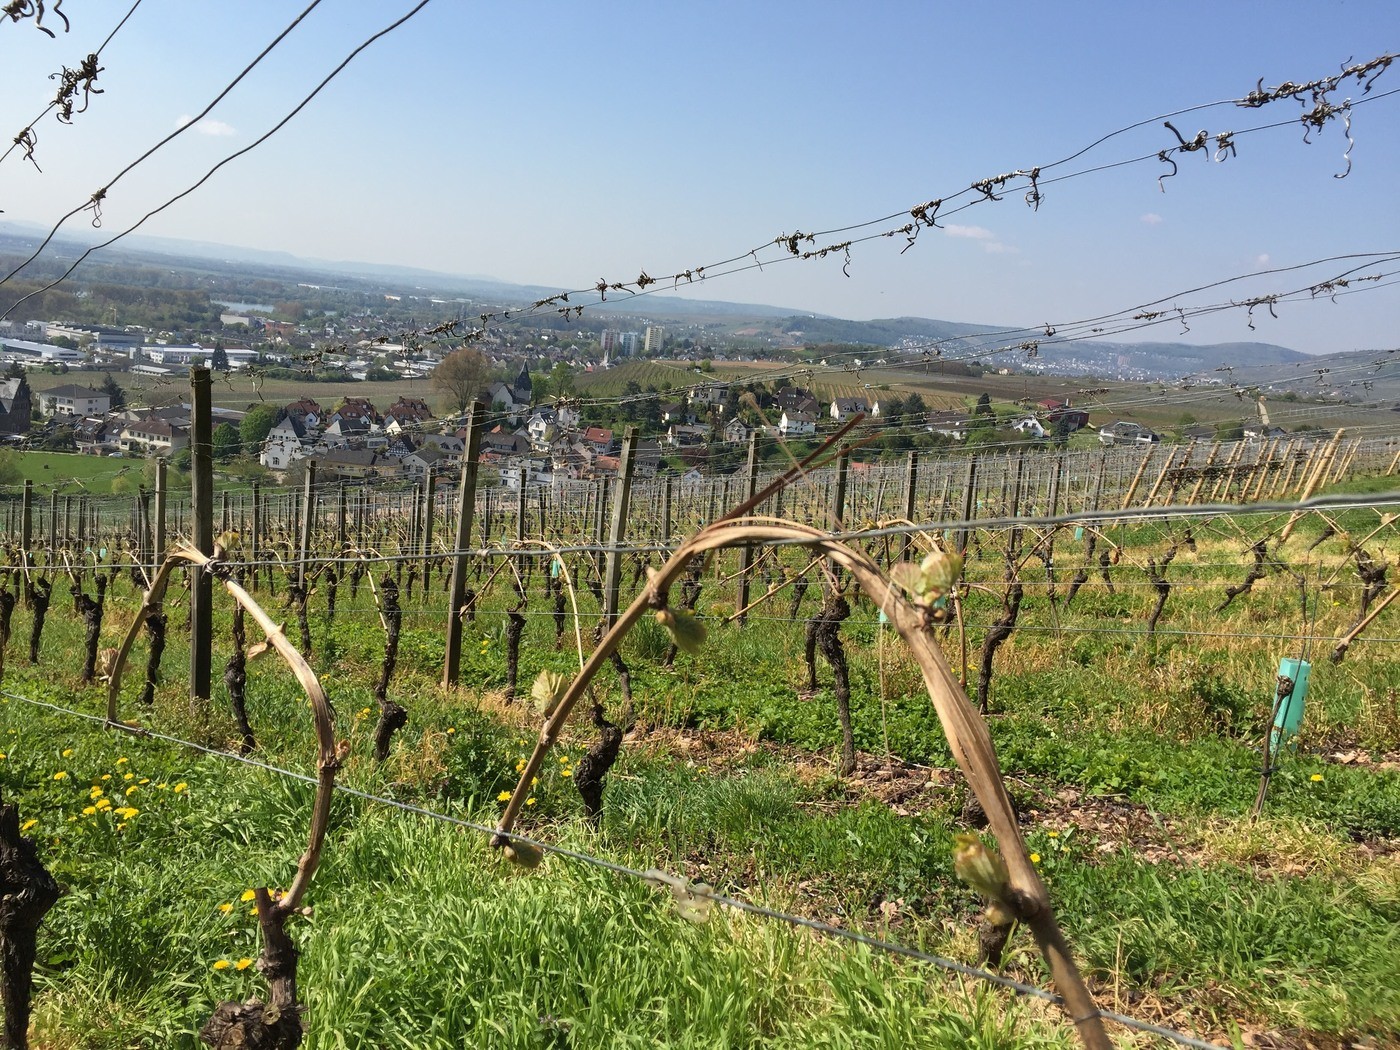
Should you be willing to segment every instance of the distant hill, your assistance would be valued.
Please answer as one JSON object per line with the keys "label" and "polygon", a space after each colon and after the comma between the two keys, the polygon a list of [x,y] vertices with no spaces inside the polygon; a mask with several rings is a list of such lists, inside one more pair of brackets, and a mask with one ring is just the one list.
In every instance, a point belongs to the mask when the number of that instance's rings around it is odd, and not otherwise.
{"label": "distant hill", "polygon": [[[918,317],[901,317],[856,321],[773,306],[657,295],[615,295],[602,302],[590,294],[581,300],[591,315],[615,316],[617,324],[659,322],[677,327],[703,326],[699,339],[738,334],[767,345],[862,344],[888,349],[891,354],[922,355],[935,342],[946,358],[982,358],[993,366],[1000,359],[1021,369],[1057,375],[1088,375],[1114,379],[1174,381],[1230,365],[1242,371],[1319,360],[1275,344],[1243,342],[1199,346],[1185,343],[1078,341],[1059,343],[1043,338],[1034,360],[1013,351],[994,358],[991,353],[1026,339],[1026,328],[1017,324],[970,324]],[[480,275],[455,275],[396,265],[300,258],[287,253],[135,234],[101,255],[106,262],[133,261],[217,272],[239,271],[331,286],[337,281],[392,293],[424,294],[512,308],[558,293],[558,288],[515,284]],[[0,221],[0,249],[30,251],[48,231],[33,224]],[[93,232],[79,227],[61,232],[47,255],[70,258],[94,241]]]}

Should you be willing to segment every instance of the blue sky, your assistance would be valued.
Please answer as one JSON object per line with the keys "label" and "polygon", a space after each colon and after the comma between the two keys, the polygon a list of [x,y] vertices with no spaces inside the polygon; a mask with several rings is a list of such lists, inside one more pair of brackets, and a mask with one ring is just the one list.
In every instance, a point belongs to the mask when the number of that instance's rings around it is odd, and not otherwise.
{"label": "blue sky", "polygon": [[[842,228],[955,194],[976,180],[1061,159],[1114,129],[1180,108],[1244,95],[1257,83],[1311,80],[1400,47],[1395,2],[909,3],[489,4],[434,0],[410,22],[363,53],[285,129],[141,231],[326,258],[394,263],[566,288],[666,274],[740,255],[785,233]],[[901,255],[904,238],[879,239],[826,259],[783,263],[706,282],[694,294],[861,318],[918,315],[966,322],[1059,324],[1152,301],[1211,281],[1338,254],[1400,250],[1400,94],[1355,108],[1353,171],[1343,180],[1345,137],[1338,121],[1305,146],[1298,103],[1207,109],[1174,122],[1187,137],[1293,119],[1291,126],[1238,137],[1238,156],[1217,164],[1198,152],[1159,190],[1155,160],[1047,185],[1037,213],[1016,192],[957,214]],[[101,94],[67,127],[49,117],[36,125],[40,173],[14,153],[0,167],[2,218],[50,223],[206,103],[292,18],[300,3],[146,0],[102,55]],[[202,123],[123,179],[104,203],[104,230],[117,231],[272,125],[359,42],[413,6],[410,0],[326,0]],[[1194,322],[1187,341],[1261,339],[1316,352],[1396,345],[1397,289],[1368,287],[1366,294],[1280,307],[1277,321],[1257,311],[1252,333],[1241,310]],[[65,0],[73,31],[52,41],[27,24],[0,24],[0,97],[15,132],[40,110],[55,90],[47,75],[93,50],[130,5],[124,0]],[[1176,141],[1158,122],[1103,144],[1061,172],[1148,155]],[[1280,291],[1333,276],[1334,266],[1271,277],[1172,302],[1203,303]],[[1400,87],[1400,62],[1379,78],[1372,95]],[[1352,81],[1334,99],[1364,96]],[[1146,335],[1174,340],[1175,325]]]}

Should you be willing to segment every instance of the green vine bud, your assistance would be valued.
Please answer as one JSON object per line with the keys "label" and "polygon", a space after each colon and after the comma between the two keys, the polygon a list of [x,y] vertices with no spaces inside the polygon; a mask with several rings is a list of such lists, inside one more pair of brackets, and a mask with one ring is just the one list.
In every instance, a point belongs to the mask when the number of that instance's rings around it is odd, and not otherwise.
{"label": "green vine bud", "polygon": [[696,892],[707,895],[712,889],[705,883],[697,883],[692,886],[693,891],[673,886],[672,891],[680,917],[698,925],[708,921],[713,911],[713,901],[707,896],[697,896]]}
{"label": "green vine bud", "polygon": [[936,549],[929,554],[916,566],[909,563],[899,563],[891,568],[891,579],[912,596],[916,604],[928,607],[939,607],[956,583],[962,572],[963,560],[959,555]]}
{"label": "green vine bud", "polygon": [[691,655],[697,654],[705,643],[708,631],[690,610],[672,610],[668,608],[656,611],[655,620],[663,626],[678,649]]}
{"label": "green vine bud", "polygon": [[566,693],[570,684],[570,679],[562,674],[546,669],[540,672],[533,685],[531,693],[536,711],[545,718],[550,717]]}
{"label": "green vine bud", "polygon": [[989,901],[1003,902],[1007,893],[1009,874],[1005,863],[998,853],[987,849],[978,835],[968,833],[960,833],[955,836],[953,855],[955,874]]}
{"label": "green vine bud", "polygon": [[1010,925],[1014,921],[1015,917],[1006,905],[999,901],[991,901],[984,912],[984,916],[990,925],[997,927]]}
{"label": "green vine bud", "polygon": [[544,858],[544,853],[539,847],[518,840],[514,840],[503,847],[502,851],[507,860],[525,869],[535,869],[541,864]]}

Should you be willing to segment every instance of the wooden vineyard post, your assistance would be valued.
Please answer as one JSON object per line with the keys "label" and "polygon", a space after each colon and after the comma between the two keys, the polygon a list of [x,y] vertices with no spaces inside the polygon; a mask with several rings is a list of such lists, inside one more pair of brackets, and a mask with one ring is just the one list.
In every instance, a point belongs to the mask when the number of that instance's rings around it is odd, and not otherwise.
{"label": "wooden vineyard post", "polygon": [[[911,523],[915,523],[919,455],[917,450],[911,450],[908,454],[905,473],[905,480],[903,514],[904,518]],[[914,547],[912,534],[905,537],[900,559],[906,561],[911,559]]]}
{"label": "wooden vineyard post", "polygon": [[849,471],[850,453],[848,448],[843,448],[836,459],[834,482],[832,486],[829,511],[832,530],[839,531],[843,529],[846,515],[846,501]]}
{"label": "wooden vineyard post", "polygon": [[338,484],[337,503],[337,552],[343,555],[346,549],[347,537],[347,489],[345,484],[343,480]]}
{"label": "wooden vineyard post", "polygon": [[248,544],[249,559],[254,567],[251,574],[251,582],[256,586],[257,574],[257,564],[260,560],[263,511],[262,495],[259,483],[254,482],[252,486],[251,505],[251,519],[249,531]]}
{"label": "wooden vineyard post", "polygon": [[1173,467],[1176,454],[1176,450],[1172,448],[1167,450],[1166,458],[1161,470],[1141,505],[1147,507],[1153,504],[1168,474]]}
{"label": "wooden vineyard post", "polygon": [[315,490],[316,476],[315,464],[309,460],[306,465],[300,516],[298,521],[299,527],[296,576],[298,588],[304,589],[306,585],[306,570],[311,538],[316,496]]}
{"label": "wooden vineyard post", "polygon": [[[1017,453],[1016,462],[1011,492],[1009,516],[1015,519],[1021,518],[1021,504],[1023,489],[1025,458],[1024,453]],[[1023,531],[1019,524],[1012,528],[1009,540],[1009,550],[1014,557],[1019,553]]]}
{"label": "wooden vineyard post", "polygon": [[[214,545],[212,427],[210,372],[207,367],[192,366],[190,372],[192,393],[191,454],[192,545],[201,555],[212,556]],[[212,574],[192,569],[190,593],[190,686],[192,701],[207,700],[211,697],[212,639]]]}
{"label": "wooden vineyard post", "polygon": [[[421,544],[421,567],[423,586],[425,597],[427,593],[433,533],[435,486],[436,479],[430,469],[425,479],[421,518],[422,525]],[[523,478],[520,497],[522,504],[519,513],[523,514]]]}
{"label": "wooden vineyard post", "polygon": [[20,533],[21,550],[26,564],[33,564],[32,547],[33,516],[32,512],[33,494],[33,481],[27,478],[24,482],[21,506]]}
{"label": "wooden vineyard post", "polygon": [[965,554],[970,540],[971,526],[975,510],[975,489],[977,477],[977,455],[969,456],[964,485],[961,515],[964,524],[958,531],[956,543],[958,553],[960,557]]}
{"label": "wooden vineyard post", "polygon": [[1205,462],[1199,469],[1195,483],[1185,502],[1189,505],[1194,505],[1197,501],[1200,493],[1205,485],[1207,477],[1217,458],[1220,450],[1221,445],[1217,442],[1212,445]]}
{"label": "wooden vineyard post", "polygon": [[462,629],[461,609],[465,601],[468,555],[467,550],[475,508],[478,462],[487,407],[479,401],[469,406],[466,425],[467,437],[463,453],[458,495],[457,518],[453,546],[453,564],[449,588],[450,592],[442,686],[445,690],[456,685],[460,669]]}
{"label": "wooden vineyard post", "polygon": [[167,473],[167,463],[162,457],[156,460],[155,503],[152,544],[152,575],[156,572],[164,560],[166,551],[166,518],[168,498]]}
{"label": "wooden vineyard post", "polygon": [[[1316,467],[1308,478],[1299,497],[1300,502],[1309,499],[1320,485],[1327,473],[1331,458],[1343,436],[1345,430],[1339,429],[1327,445]],[[1278,542],[1280,548],[1288,540],[1297,523],[1303,517],[1304,511],[1295,511],[1290,516],[1289,520],[1280,534]]]}
{"label": "wooden vineyard post", "polygon": [[1279,444],[1279,440],[1275,438],[1266,442],[1253,467],[1253,474],[1245,488],[1241,498],[1250,502],[1257,502],[1260,498],[1274,454]]}
{"label": "wooden vineyard post", "polygon": [[59,540],[57,527],[58,495],[56,490],[51,492],[48,524],[48,540],[49,558],[53,559],[56,555]]}
{"label": "wooden vineyard post", "polygon": [[[753,560],[753,548],[745,545],[740,551],[739,584],[737,607],[737,623],[742,627],[746,622],[746,612],[749,604],[750,592],[750,576]],[[750,433],[745,483],[745,501],[752,500],[757,490],[757,444],[758,432]]]}
{"label": "wooden vineyard post", "polygon": [[1358,438],[1352,444],[1333,473],[1330,480],[1334,483],[1343,480],[1351,468],[1352,463],[1359,451],[1363,443],[1363,439]]}
{"label": "wooden vineyard post", "polygon": [[1269,484],[1266,496],[1271,499],[1276,495],[1288,474],[1291,474],[1292,466],[1295,460],[1295,451],[1296,439],[1291,439],[1278,457],[1272,468],[1272,480]]}
{"label": "wooden vineyard post", "polygon": [[672,505],[674,477],[667,475],[663,482],[661,490],[661,531],[660,540],[663,545],[669,545],[672,531]]}
{"label": "wooden vineyard post", "polygon": [[617,488],[614,498],[608,536],[608,548],[605,561],[603,627],[605,631],[611,628],[618,612],[622,555],[621,547],[626,535],[626,519],[635,463],[638,434],[636,426],[629,426],[624,433]]}
{"label": "wooden vineyard post", "polygon": [[1131,507],[1139,485],[1148,465],[1156,450],[1150,445],[1132,479],[1124,496],[1120,509],[1125,510]]}

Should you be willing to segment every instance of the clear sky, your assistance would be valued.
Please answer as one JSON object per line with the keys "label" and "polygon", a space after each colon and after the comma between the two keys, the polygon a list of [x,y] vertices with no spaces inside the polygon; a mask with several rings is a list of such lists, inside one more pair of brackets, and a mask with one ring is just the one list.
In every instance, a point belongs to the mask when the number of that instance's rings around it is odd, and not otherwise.
{"label": "clear sky", "polygon": [[[933,2],[493,3],[433,0],[415,18],[365,51],[283,130],[141,231],[331,259],[392,263],[569,289],[710,265],[796,231],[839,229],[957,193],[977,180],[1062,159],[1117,128],[1185,107],[1243,96],[1256,86],[1312,80],[1400,47],[1400,6],[1393,0],[937,3]],[[1047,185],[1037,213],[1015,192],[960,212],[902,254],[903,237],[876,240],[821,260],[787,262],[706,282],[695,295],[863,318],[915,315],[965,322],[1060,324],[1149,302],[1214,280],[1339,254],[1400,250],[1400,93],[1354,109],[1352,171],[1344,180],[1345,131],[1336,120],[1305,145],[1298,102],[1209,109],[1173,121],[1186,137],[1291,120],[1291,125],[1238,137],[1238,155],[1216,164],[1207,152],[1187,156],[1161,192],[1156,159]],[[102,54],[101,94],[66,127],[50,115],[36,125],[39,172],[15,151],[0,166],[0,218],[49,224],[208,103],[304,6],[270,0],[145,0]],[[104,204],[104,231],[117,231],[275,124],[358,43],[411,8],[414,0],[325,0],[204,121],[118,182]],[[1260,339],[1315,352],[1394,346],[1400,341],[1400,287],[1366,286],[1365,293],[1257,312],[1252,333],[1241,310],[1194,322],[1188,340]],[[93,51],[131,5],[127,0],[64,0],[73,31],[50,40],[28,23],[0,23],[0,97],[14,136],[54,95],[49,74]],[[1060,174],[1152,154],[1177,142],[1157,120],[1053,170]],[[1336,264],[1179,300],[1203,304],[1293,289],[1341,272]],[[1366,95],[1350,80],[1333,101],[1400,90],[1400,61]],[[1174,340],[1176,325],[1143,335]]]}

